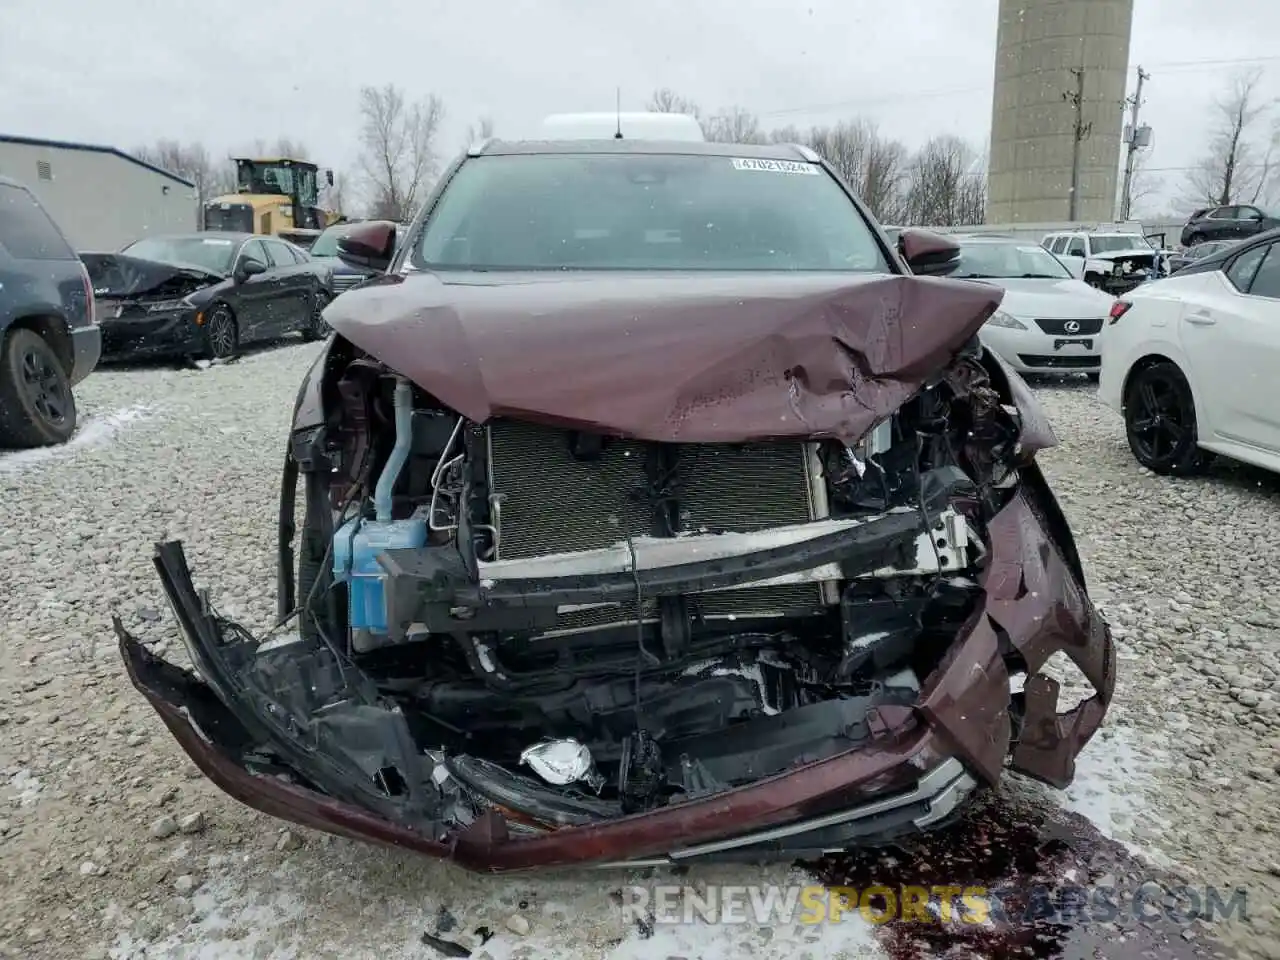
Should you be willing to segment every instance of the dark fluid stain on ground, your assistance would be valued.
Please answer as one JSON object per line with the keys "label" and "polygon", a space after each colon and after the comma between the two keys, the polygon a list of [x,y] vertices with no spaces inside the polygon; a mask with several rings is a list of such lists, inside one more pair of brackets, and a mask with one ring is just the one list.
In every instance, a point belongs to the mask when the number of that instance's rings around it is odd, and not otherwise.
{"label": "dark fluid stain on ground", "polygon": [[[1167,892],[1182,887],[1181,882],[1135,859],[1119,844],[1103,836],[1083,816],[1018,802],[1005,795],[980,800],[955,825],[893,848],[834,856],[806,865],[824,885],[862,890],[873,885],[901,891],[903,887],[982,887],[995,907],[987,924],[957,922],[966,911],[958,894],[952,907],[952,923],[887,921],[879,930],[880,943],[894,960],[1206,960],[1236,956],[1212,943],[1211,931],[1204,924],[1180,922],[1166,915],[1185,916],[1191,905]],[[1120,907],[1109,920],[1099,900],[1081,900],[1104,889],[1113,891],[1109,898]],[[1146,904],[1143,917],[1134,909],[1133,901],[1140,890]],[[878,914],[886,908],[883,900],[873,899],[869,905]]]}

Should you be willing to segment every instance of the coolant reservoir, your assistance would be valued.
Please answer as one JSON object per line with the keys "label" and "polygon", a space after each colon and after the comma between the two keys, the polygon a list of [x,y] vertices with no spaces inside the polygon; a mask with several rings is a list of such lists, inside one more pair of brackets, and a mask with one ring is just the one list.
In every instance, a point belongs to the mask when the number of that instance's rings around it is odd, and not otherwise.
{"label": "coolant reservoir", "polygon": [[383,634],[387,633],[387,614],[385,598],[385,571],[377,561],[377,557],[388,550],[422,548],[427,542],[427,526],[425,518],[416,514],[408,519],[391,521],[364,520],[356,519],[343,526],[334,537],[334,578],[348,584],[349,609],[348,613],[350,630]]}

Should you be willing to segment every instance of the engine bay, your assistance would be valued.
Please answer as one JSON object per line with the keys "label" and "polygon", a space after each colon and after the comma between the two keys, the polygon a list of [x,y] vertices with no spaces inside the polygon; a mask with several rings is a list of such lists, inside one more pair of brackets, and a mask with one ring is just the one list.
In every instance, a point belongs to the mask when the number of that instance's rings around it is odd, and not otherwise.
{"label": "engine bay", "polygon": [[[371,359],[355,357],[332,379],[335,416],[304,454],[307,503],[296,594],[299,636],[367,677],[373,697],[401,713],[413,742],[455,792],[451,817],[465,821],[494,806],[535,832],[643,812],[768,778],[871,742],[885,712],[910,709],[982,599],[975,574],[985,554],[985,525],[1016,487],[1018,422],[973,354],[963,358],[852,447],[833,440],[725,445],[659,444],[513,422],[471,423]],[[376,778],[390,796],[407,774],[383,767]],[[287,647],[264,647],[259,655],[281,659]],[[320,700],[305,707],[312,716],[327,709]]]}

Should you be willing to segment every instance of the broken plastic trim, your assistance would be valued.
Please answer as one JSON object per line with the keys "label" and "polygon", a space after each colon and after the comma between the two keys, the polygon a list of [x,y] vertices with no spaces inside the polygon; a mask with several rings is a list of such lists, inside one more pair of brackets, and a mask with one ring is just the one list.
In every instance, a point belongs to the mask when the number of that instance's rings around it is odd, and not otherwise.
{"label": "broken plastic trim", "polygon": [[[457,549],[444,547],[386,551],[378,560],[388,573],[386,595],[391,636],[420,624],[427,632],[480,631],[495,629],[493,617],[524,616],[554,619],[555,607],[705,592],[746,586],[837,563],[848,580],[883,568],[896,558],[909,566],[917,562],[917,538],[939,523],[954,497],[973,491],[973,484],[958,468],[943,468],[925,475],[920,509],[902,508],[869,520],[825,521],[799,526],[793,542],[769,546],[771,532],[687,537],[655,543],[652,562],[642,560],[638,548],[630,562],[620,562],[621,555],[607,550],[587,552],[601,555],[596,568],[579,570],[572,564],[581,554],[562,555],[519,562],[535,576],[495,578],[488,573],[502,561],[468,572]],[[700,558],[700,544],[732,538],[736,549]],[[458,616],[465,607],[475,612],[470,616]]]}
{"label": "broken plastic trim", "polygon": [[[638,861],[618,861],[593,865],[600,868],[615,867],[658,866],[720,854],[727,851],[770,843],[849,824],[920,804],[924,805],[926,811],[910,820],[917,829],[927,829],[947,819],[977,787],[977,781],[965,771],[963,764],[955,758],[948,758],[921,777],[915,787],[909,791],[862,804],[852,808],[754,833],[677,849],[662,858],[648,858]],[[845,852],[843,846],[823,853]]]}
{"label": "broken plastic trim", "polygon": [[386,818],[434,834],[437,826],[418,788],[429,782],[429,760],[421,757],[402,712],[386,707],[369,679],[354,669],[345,669],[335,653],[317,641],[300,640],[267,653],[245,633],[237,643],[196,592],[180,541],[157,543],[154,562],[196,672],[255,740],[270,746],[284,764],[335,798],[350,802]]}

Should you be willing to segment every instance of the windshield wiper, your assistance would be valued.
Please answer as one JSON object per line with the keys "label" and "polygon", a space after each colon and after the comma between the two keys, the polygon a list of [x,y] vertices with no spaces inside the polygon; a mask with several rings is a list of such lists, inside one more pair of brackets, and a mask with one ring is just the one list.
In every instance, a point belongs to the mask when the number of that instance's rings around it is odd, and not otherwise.
{"label": "windshield wiper", "polygon": [[1018,278],[1027,279],[1064,279],[1064,277],[1057,275],[1034,273],[1024,273]]}

